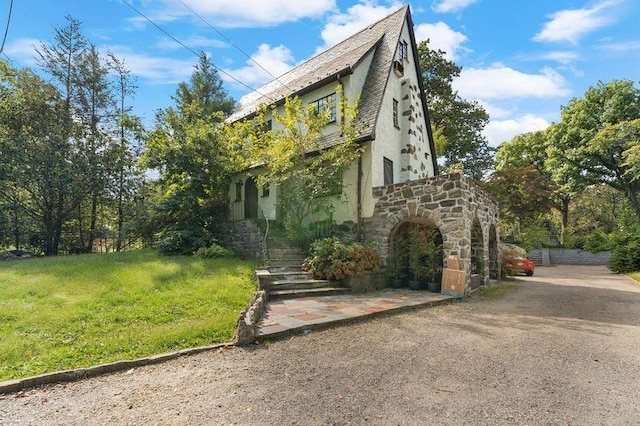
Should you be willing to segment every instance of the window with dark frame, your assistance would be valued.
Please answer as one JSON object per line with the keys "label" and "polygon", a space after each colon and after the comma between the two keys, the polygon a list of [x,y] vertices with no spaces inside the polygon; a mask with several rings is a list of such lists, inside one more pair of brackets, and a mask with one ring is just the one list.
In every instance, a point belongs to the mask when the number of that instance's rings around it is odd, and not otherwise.
{"label": "window with dark frame", "polygon": [[242,188],[243,184],[242,182],[238,182],[236,183],[235,202],[240,202],[242,199]]}
{"label": "window with dark frame", "polygon": [[387,158],[388,157],[383,157],[383,165],[384,181],[384,185],[390,185],[394,183],[393,168],[393,161]]}
{"label": "window with dark frame", "polygon": [[401,61],[408,61],[408,44],[406,41],[402,40],[398,42],[398,59]]}
{"label": "window with dark frame", "polygon": [[328,123],[335,122],[337,118],[337,113],[336,92],[329,95],[319,99],[310,103],[312,106],[314,113],[318,114],[324,111],[329,111],[329,116]]}
{"label": "window with dark frame", "polygon": [[326,186],[323,188],[321,196],[338,196],[342,195],[343,189],[343,172],[341,171],[333,174],[326,182]]}
{"label": "window with dark frame", "polygon": [[270,193],[270,185],[267,183],[265,183],[262,188],[262,197],[268,197]]}
{"label": "window with dark frame", "polygon": [[398,109],[399,105],[398,100],[394,99],[393,100],[393,121],[394,127],[398,128],[399,129],[400,128],[399,123]]}

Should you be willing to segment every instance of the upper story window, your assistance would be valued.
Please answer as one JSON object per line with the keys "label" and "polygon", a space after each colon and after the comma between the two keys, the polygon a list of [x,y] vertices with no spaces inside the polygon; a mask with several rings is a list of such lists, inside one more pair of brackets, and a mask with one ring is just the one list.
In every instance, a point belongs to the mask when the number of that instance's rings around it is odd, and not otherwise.
{"label": "upper story window", "polygon": [[383,172],[384,186],[389,185],[394,183],[393,163],[394,162],[386,157],[383,157]]}
{"label": "upper story window", "polygon": [[399,124],[399,120],[398,111],[399,105],[398,100],[394,99],[393,100],[393,121],[394,127],[395,127],[399,129],[400,128]]}
{"label": "upper story window", "polygon": [[400,40],[397,48],[398,60],[403,61],[408,61],[408,43],[404,40]]}
{"label": "upper story window", "polygon": [[337,111],[336,92],[312,102],[310,104],[312,107],[314,112],[317,114],[323,111],[329,111],[328,123],[335,122],[337,117]]}

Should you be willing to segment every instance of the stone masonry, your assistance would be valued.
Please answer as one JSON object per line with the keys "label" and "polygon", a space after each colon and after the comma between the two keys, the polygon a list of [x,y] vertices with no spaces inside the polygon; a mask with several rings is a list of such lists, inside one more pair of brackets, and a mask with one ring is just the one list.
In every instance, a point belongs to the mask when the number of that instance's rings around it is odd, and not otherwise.
{"label": "stone masonry", "polygon": [[226,246],[232,248],[235,252],[247,257],[258,259],[263,259],[265,250],[264,243],[264,236],[256,221],[249,219],[243,220],[222,222],[216,225],[214,232],[216,236]]}
{"label": "stone masonry", "polygon": [[[373,188],[373,196],[378,199],[372,217],[364,220],[364,233],[366,240],[374,246],[384,262],[389,254],[389,249],[395,233],[400,226],[407,222],[421,223],[439,229],[443,237],[444,256],[457,255],[460,259],[460,269],[466,272],[465,292],[469,292],[472,269],[471,255],[479,253],[484,270],[480,272],[483,277],[499,277],[498,228],[499,213],[498,204],[489,194],[477,187],[471,179],[456,173],[391,185]],[[476,233],[481,232],[482,247],[472,247],[472,230]]]}

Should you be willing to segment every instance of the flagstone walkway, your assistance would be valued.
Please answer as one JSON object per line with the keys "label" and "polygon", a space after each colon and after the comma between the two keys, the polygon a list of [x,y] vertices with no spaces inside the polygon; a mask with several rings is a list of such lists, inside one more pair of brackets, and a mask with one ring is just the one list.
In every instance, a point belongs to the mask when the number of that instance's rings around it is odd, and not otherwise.
{"label": "flagstone walkway", "polygon": [[405,289],[389,289],[377,292],[303,298],[271,301],[267,304],[264,315],[258,323],[257,338],[276,337],[288,334],[371,316],[387,312],[411,308],[417,306],[434,305],[446,302],[454,298],[450,296],[424,291],[417,291]]}

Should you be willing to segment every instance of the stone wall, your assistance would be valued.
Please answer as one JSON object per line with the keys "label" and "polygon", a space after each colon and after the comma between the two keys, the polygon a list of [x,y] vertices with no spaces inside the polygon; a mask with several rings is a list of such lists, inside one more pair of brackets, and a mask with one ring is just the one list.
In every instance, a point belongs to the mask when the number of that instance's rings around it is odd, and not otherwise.
{"label": "stone wall", "polygon": [[592,265],[605,265],[608,263],[611,253],[607,251],[597,253],[593,253],[579,249],[543,249],[541,250],[531,250],[529,253],[530,256],[539,256],[545,258],[543,251],[548,251],[549,264]]}
{"label": "stone wall", "polygon": [[482,274],[486,281],[489,276],[498,276],[499,272],[497,263],[498,253],[497,241],[499,241],[498,228],[499,211],[497,202],[488,194],[475,185],[471,179],[456,173],[397,184],[373,188],[373,195],[377,200],[373,216],[364,220],[364,234],[368,242],[373,244],[385,263],[389,253],[389,248],[395,232],[402,223],[409,222],[423,223],[439,229],[443,238],[444,256],[455,255],[460,257],[460,269],[466,272],[465,290],[469,291],[470,277],[472,271],[471,258],[472,252],[471,235],[474,224],[480,227],[482,234],[482,248],[473,251],[481,253],[484,270]]}
{"label": "stone wall", "polygon": [[214,232],[217,239],[226,246],[232,249],[237,253],[244,256],[264,260],[264,237],[261,230],[254,220],[250,219],[243,220],[224,222],[217,225]]}

